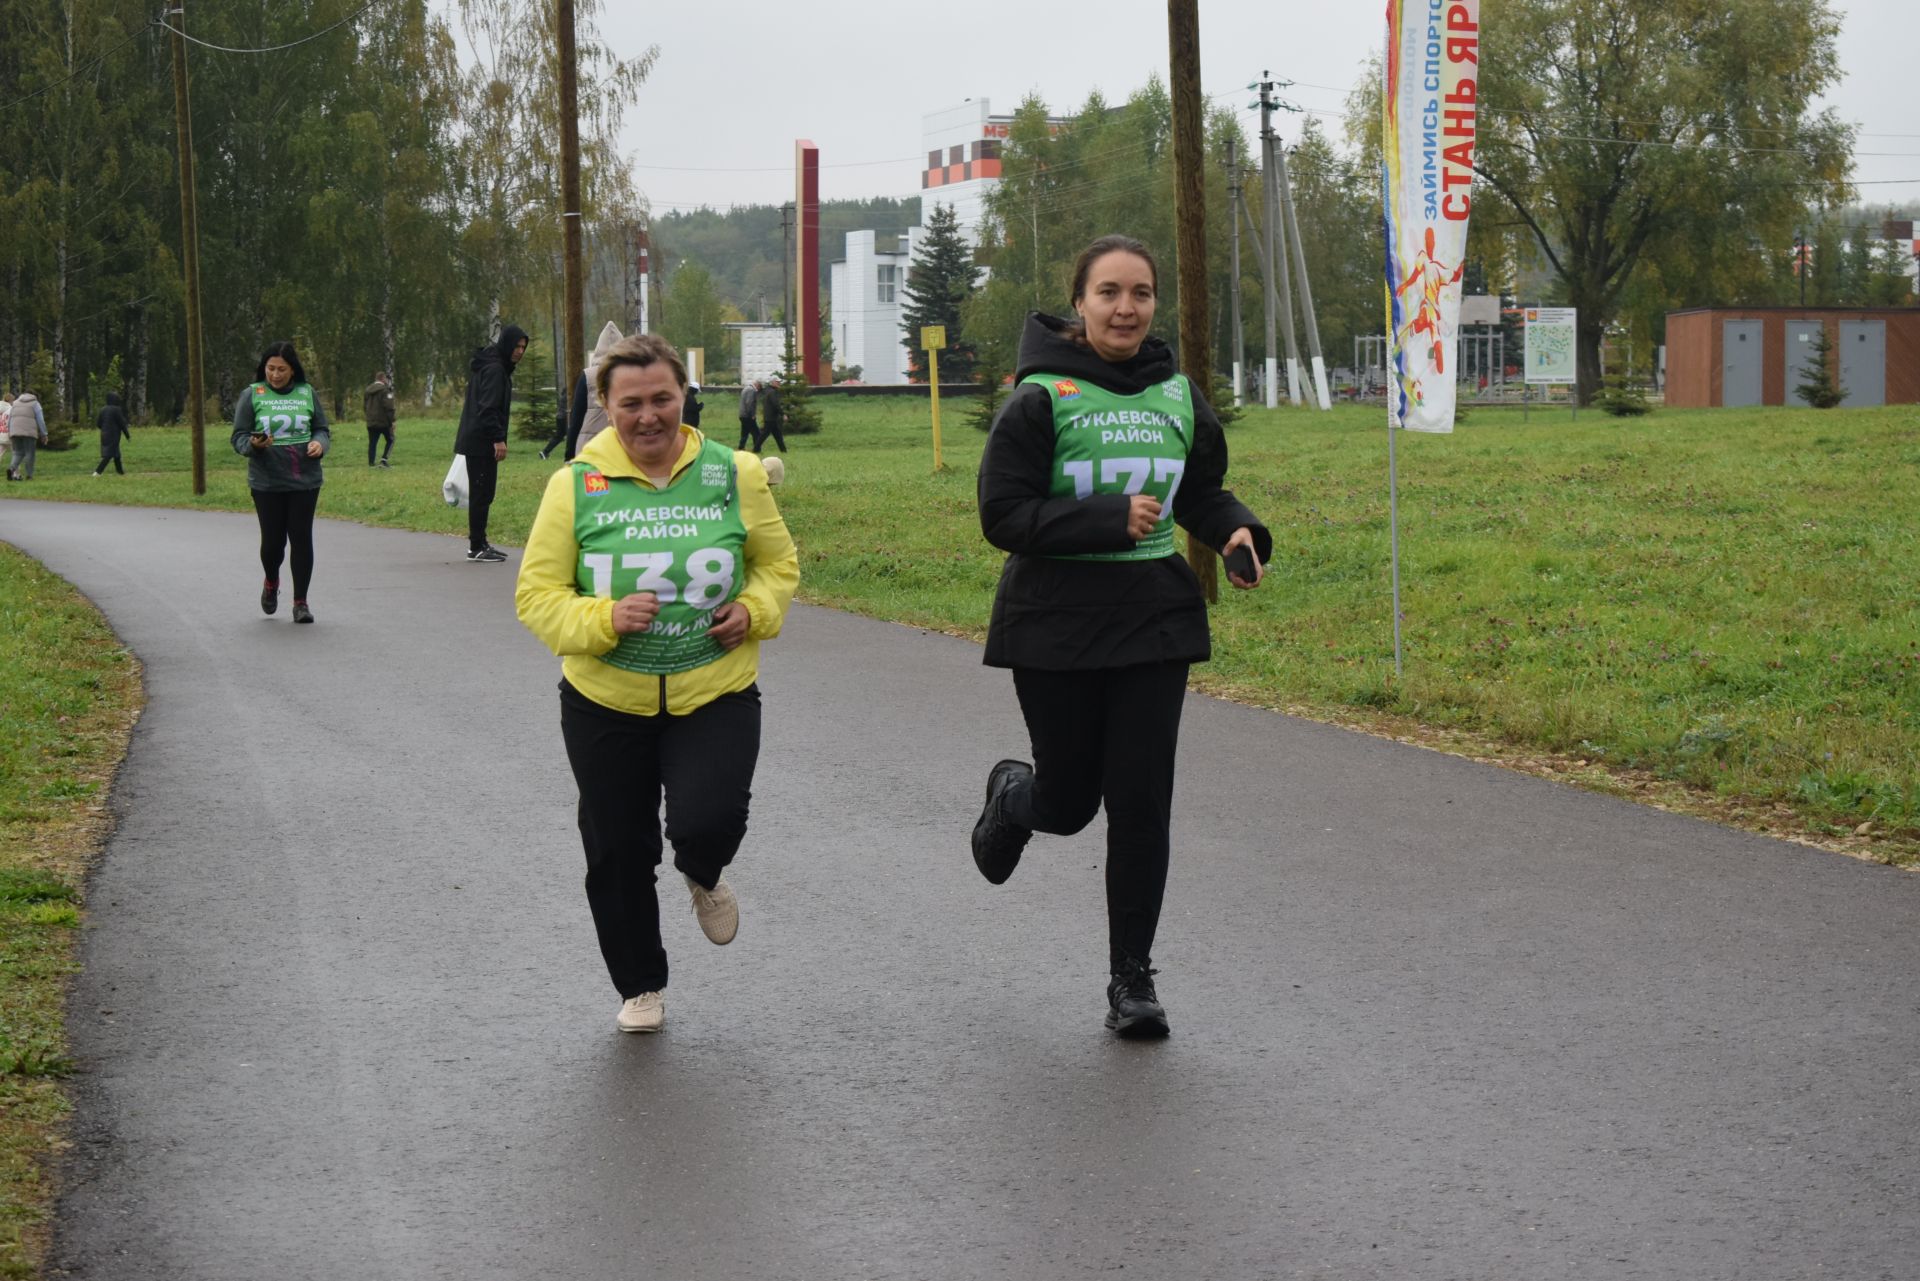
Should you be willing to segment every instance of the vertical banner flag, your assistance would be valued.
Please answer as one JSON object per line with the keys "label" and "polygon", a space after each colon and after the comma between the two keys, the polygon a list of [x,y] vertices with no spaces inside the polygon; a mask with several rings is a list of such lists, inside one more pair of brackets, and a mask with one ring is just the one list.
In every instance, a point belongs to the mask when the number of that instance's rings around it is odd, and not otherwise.
{"label": "vertical banner flag", "polygon": [[1452,431],[1456,399],[1456,347],[1477,127],[1477,82],[1480,41],[1479,0],[1388,0],[1383,120],[1389,427],[1443,433]]}

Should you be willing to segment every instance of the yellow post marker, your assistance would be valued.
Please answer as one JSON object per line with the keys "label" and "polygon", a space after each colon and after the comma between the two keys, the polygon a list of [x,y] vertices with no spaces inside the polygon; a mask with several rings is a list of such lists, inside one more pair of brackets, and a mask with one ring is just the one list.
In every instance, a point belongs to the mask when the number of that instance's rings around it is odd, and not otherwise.
{"label": "yellow post marker", "polygon": [[945,329],[943,325],[921,327],[921,340],[923,348],[928,353],[929,380],[932,399],[932,431],[936,472],[944,470],[941,453],[940,405],[938,365],[938,351],[945,348],[947,344]]}

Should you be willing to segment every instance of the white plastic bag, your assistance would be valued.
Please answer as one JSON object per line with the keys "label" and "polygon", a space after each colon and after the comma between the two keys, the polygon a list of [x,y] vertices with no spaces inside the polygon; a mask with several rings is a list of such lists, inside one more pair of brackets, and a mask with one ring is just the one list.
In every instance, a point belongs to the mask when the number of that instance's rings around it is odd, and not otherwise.
{"label": "white plastic bag", "polygon": [[463,454],[456,454],[443,482],[442,491],[445,502],[450,506],[463,509],[469,506],[470,490],[466,459]]}

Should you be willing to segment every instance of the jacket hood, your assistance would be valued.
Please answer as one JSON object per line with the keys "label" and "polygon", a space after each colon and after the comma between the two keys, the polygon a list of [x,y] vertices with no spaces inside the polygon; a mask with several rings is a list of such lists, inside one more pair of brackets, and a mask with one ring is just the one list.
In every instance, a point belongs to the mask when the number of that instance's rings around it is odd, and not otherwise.
{"label": "jacket hood", "polygon": [[105,396],[105,404],[118,407],[122,405],[122,401],[120,395],[115,392],[108,392]]}
{"label": "jacket hood", "polygon": [[591,354],[591,363],[597,365],[598,362],[614,344],[620,341],[623,336],[617,325],[609,320],[601,330]]}
{"label": "jacket hood", "polygon": [[1130,396],[1167,380],[1177,371],[1169,345],[1158,337],[1148,336],[1134,355],[1122,362],[1109,362],[1071,336],[1068,320],[1036,311],[1029,313],[1020,341],[1015,380],[1039,373],[1053,374],[1088,381],[1106,390]]}
{"label": "jacket hood", "polygon": [[590,393],[597,395],[597,377],[600,366],[606,354],[623,336],[615,323],[610,321],[604,325],[588,358],[584,371]]}
{"label": "jacket hood", "polygon": [[529,336],[525,331],[514,325],[506,325],[493,343],[477,349],[470,365],[470,371],[476,371],[485,363],[497,361],[510,372],[514,367],[511,357],[514,349],[520,342],[528,340]]}
{"label": "jacket hood", "polygon": [[[615,431],[610,426],[592,437],[576,456],[575,461],[588,463],[607,475],[640,479],[644,475],[627,454]],[[677,473],[704,445],[706,438],[699,430],[683,423],[681,427],[682,449],[673,469]]]}
{"label": "jacket hood", "polygon": [[13,400],[12,404],[16,407],[22,405],[29,405],[36,402],[37,398],[34,393],[28,392],[20,392]]}

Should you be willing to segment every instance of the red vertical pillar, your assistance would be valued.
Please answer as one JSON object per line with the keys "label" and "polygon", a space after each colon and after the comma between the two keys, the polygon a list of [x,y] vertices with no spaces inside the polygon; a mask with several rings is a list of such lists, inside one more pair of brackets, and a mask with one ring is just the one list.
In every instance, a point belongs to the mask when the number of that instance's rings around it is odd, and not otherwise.
{"label": "red vertical pillar", "polygon": [[796,141],[796,290],[798,331],[796,337],[801,366],[810,382],[820,384],[831,380],[830,370],[823,377],[820,356],[821,320],[819,290],[820,265],[819,252],[820,227],[819,150],[810,140]]}

